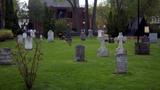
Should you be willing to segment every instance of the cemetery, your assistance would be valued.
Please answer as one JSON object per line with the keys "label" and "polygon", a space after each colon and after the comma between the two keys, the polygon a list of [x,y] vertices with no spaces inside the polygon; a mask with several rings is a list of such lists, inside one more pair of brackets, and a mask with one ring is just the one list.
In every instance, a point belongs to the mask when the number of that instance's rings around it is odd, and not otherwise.
{"label": "cemetery", "polygon": [[[160,7],[160,1],[156,0],[151,1],[147,0],[136,0],[132,2],[128,0],[83,0],[85,1],[79,0],[0,0],[0,90],[160,90],[160,80],[159,82],[160,74],[160,41],[159,37],[160,31],[160,21],[159,17]],[[141,11],[146,8],[148,8],[147,10]]]}

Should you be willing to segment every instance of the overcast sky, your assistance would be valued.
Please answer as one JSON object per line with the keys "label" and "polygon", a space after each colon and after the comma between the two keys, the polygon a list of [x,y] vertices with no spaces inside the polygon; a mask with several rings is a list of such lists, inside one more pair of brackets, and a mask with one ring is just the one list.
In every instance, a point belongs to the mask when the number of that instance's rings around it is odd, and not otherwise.
{"label": "overcast sky", "polygon": [[[80,6],[84,6],[85,2],[85,0],[79,0],[80,4]],[[88,0],[89,4],[92,5],[93,5],[94,0]],[[28,0],[20,0],[21,2],[25,2],[24,1],[28,3]],[[105,0],[97,0],[98,4],[99,3],[103,1]]]}

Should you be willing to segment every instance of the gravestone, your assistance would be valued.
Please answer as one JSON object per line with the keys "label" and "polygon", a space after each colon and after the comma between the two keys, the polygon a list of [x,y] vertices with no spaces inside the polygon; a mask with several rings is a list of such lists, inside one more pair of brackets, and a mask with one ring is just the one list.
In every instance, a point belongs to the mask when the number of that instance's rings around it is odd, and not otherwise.
{"label": "gravestone", "polygon": [[88,36],[89,38],[93,37],[93,31],[94,30],[90,29],[88,31]]}
{"label": "gravestone", "polygon": [[86,36],[85,32],[81,32],[80,37],[81,40],[84,41],[86,40]]}
{"label": "gravestone", "polygon": [[82,61],[85,61],[85,46],[81,45],[77,45],[76,48],[76,56],[75,57],[76,61],[80,61],[78,62]]}
{"label": "gravestone", "polygon": [[98,49],[97,56],[104,57],[108,56],[108,51],[106,47],[105,46],[105,36],[103,35],[105,35],[103,30],[98,30],[98,38],[100,42],[100,48]]}
{"label": "gravestone", "polygon": [[68,29],[65,33],[65,39],[66,41],[69,45],[70,47],[72,43],[72,36],[70,31]]}
{"label": "gravestone", "polygon": [[7,48],[4,48],[0,50],[0,65],[6,65],[11,64],[12,60],[11,49]]}
{"label": "gravestone", "polygon": [[17,35],[17,43],[22,44],[23,44],[23,36],[21,35]]}
{"label": "gravestone", "polygon": [[32,37],[29,32],[28,34],[27,32],[27,37],[25,39],[25,49],[30,50],[33,48],[32,42],[33,40],[32,41]]}
{"label": "gravestone", "polygon": [[143,36],[141,39],[141,42],[137,43],[135,43],[135,50],[136,54],[145,55],[151,54],[150,53],[150,41],[148,37],[147,36]]}
{"label": "gravestone", "polygon": [[43,40],[43,35],[41,34],[40,36],[40,40]]}
{"label": "gravestone", "polygon": [[32,30],[31,28],[30,33],[30,34],[32,37],[33,38],[37,37],[35,36],[36,30]]}
{"label": "gravestone", "polygon": [[102,37],[100,39],[99,37],[100,43],[100,48],[98,49],[97,56],[104,57],[108,56],[109,54],[107,48],[105,46],[105,39],[106,38]]}
{"label": "gravestone", "polygon": [[150,33],[149,35],[149,39],[151,43],[156,43],[158,39],[158,34],[156,33]]}
{"label": "gravestone", "polygon": [[118,44],[118,48],[116,50],[116,73],[120,74],[127,73],[128,68],[127,67],[127,61],[128,63],[127,56],[127,51],[123,48],[123,44],[125,40],[125,39],[122,34],[123,33],[119,33],[119,35],[117,39]]}
{"label": "gravestone", "polygon": [[143,36],[141,40],[142,43],[149,43],[150,41],[148,37],[147,36]]}
{"label": "gravestone", "polygon": [[51,30],[49,30],[48,33],[48,42],[52,42],[54,39],[54,32]]}

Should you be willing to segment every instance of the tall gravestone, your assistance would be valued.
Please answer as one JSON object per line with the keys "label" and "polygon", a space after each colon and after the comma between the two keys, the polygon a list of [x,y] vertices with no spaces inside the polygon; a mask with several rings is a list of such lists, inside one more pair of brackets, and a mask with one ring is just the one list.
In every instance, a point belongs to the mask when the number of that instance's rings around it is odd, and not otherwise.
{"label": "tall gravestone", "polygon": [[104,31],[102,30],[98,30],[98,38],[100,42],[100,48],[98,49],[97,56],[105,57],[108,56],[109,53],[108,52],[107,48],[105,46],[105,42]]}
{"label": "tall gravestone", "polygon": [[80,35],[80,39],[83,41],[87,40],[86,39],[86,35],[84,31],[82,31]]}
{"label": "tall gravestone", "polygon": [[33,40],[31,35],[29,34],[31,33],[27,33],[27,37],[25,39],[25,49],[27,50],[31,50],[33,47],[33,43],[32,45]]}
{"label": "tall gravestone", "polygon": [[128,69],[127,62],[128,64],[127,55],[127,51],[124,49],[123,44],[124,40],[125,40],[122,34],[123,33],[119,33],[119,35],[117,39],[118,43],[118,48],[116,50],[116,73],[121,74],[127,73]]}
{"label": "tall gravestone", "polygon": [[4,48],[0,50],[0,65],[4,65],[11,64],[12,60],[11,49],[7,48]]}
{"label": "tall gravestone", "polygon": [[48,42],[52,42],[54,39],[54,32],[51,30],[49,30],[48,33]]}
{"label": "tall gravestone", "polygon": [[75,57],[76,61],[85,61],[85,46],[81,45],[77,45],[76,48],[76,53]]}
{"label": "tall gravestone", "polygon": [[40,36],[40,40],[43,40],[43,35],[41,34]]}

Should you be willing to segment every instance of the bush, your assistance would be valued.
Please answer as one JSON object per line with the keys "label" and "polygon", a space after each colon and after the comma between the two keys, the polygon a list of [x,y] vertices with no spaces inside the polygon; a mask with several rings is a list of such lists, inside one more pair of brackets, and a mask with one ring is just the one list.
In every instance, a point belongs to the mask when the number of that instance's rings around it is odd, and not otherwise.
{"label": "bush", "polygon": [[4,40],[9,39],[13,38],[13,34],[11,30],[3,29],[4,30],[0,30],[0,41],[6,41]]}
{"label": "bush", "polygon": [[62,19],[58,20],[56,20],[55,23],[55,33],[57,33],[57,34],[61,32],[63,33],[66,29],[67,31],[67,21]]}

